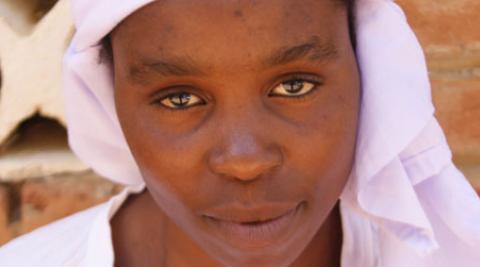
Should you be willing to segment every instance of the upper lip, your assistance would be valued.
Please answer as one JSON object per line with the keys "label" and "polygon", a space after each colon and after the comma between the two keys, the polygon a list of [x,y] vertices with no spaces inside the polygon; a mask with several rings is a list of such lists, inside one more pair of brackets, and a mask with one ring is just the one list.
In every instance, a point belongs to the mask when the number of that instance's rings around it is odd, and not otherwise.
{"label": "upper lip", "polygon": [[294,203],[288,202],[290,203],[270,203],[256,204],[253,206],[247,206],[243,204],[237,203],[232,203],[218,206],[208,209],[202,213],[202,215],[218,220],[236,223],[246,223],[266,221],[272,220],[280,217],[295,209],[299,204],[298,202]]}

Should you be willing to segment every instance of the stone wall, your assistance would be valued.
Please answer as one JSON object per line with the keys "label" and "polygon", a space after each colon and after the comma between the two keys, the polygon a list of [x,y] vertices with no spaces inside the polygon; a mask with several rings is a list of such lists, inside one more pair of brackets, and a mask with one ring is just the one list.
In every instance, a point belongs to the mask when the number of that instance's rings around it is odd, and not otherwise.
{"label": "stone wall", "polygon": [[[68,0],[0,0],[0,245],[14,237],[47,223],[106,200],[110,196],[118,191],[120,187],[101,179],[75,158],[68,148],[65,129],[60,75],[62,55],[74,31],[70,17]],[[403,7],[426,52],[433,88],[433,95],[437,110],[436,114],[446,133],[454,154],[454,160],[475,186],[480,186],[480,29],[480,0],[402,0],[398,3]]]}

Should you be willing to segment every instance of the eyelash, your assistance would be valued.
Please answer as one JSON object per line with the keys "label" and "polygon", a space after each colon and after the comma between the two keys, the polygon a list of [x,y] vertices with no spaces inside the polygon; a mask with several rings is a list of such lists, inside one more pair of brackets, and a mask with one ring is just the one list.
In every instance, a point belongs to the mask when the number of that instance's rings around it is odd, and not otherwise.
{"label": "eyelash", "polygon": [[[299,101],[303,101],[310,97],[312,93],[316,92],[319,86],[323,85],[323,80],[318,77],[313,75],[297,74],[298,75],[293,75],[277,83],[274,87],[269,90],[268,97],[274,97],[288,99]],[[206,103],[202,98],[193,93],[189,92],[189,90],[185,90],[181,91],[180,90],[170,93],[165,93],[153,100],[151,104],[160,106],[166,110],[171,112],[188,110],[188,109],[203,105]],[[288,95],[290,96],[282,95],[272,95],[271,91],[275,89],[279,86],[293,81],[300,81],[306,83],[311,83],[313,86],[309,91],[303,94],[299,95]],[[160,103],[170,97],[182,95],[180,94],[188,94],[196,97],[200,99],[201,103],[190,106],[173,108]],[[181,86],[174,86],[172,89],[176,88],[183,87]],[[162,91],[170,91],[172,90],[166,89]]]}

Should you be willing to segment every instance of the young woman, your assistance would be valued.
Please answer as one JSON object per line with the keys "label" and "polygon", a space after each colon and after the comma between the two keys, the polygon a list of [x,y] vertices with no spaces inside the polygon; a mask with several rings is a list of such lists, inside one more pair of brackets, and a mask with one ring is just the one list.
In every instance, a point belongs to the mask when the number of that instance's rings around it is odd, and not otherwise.
{"label": "young woman", "polygon": [[480,202],[464,177],[452,164],[450,151],[433,114],[428,77],[422,52],[399,7],[389,0],[310,0],[242,1],[143,0],[113,1],[78,0],[72,2],[77,31],[65,58],[65,73],[69,139],[73,150],[99,174],[128,186],[123,192],[106,203],[52,224],[8,244],[0,252],[1,266],[362,266],[436,266],[479,266]]}

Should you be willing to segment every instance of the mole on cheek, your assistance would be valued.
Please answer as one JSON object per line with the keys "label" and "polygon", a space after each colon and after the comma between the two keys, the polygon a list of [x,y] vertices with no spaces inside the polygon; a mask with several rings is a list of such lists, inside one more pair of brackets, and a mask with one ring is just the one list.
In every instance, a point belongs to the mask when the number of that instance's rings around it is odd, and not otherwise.
{"label": "mole on cheek", "polygon": [[174,32],[174,28],[173,25],[168,24],[166,25],[162,28],[164,33],[166,34],[170,34]]}
{"label": "mole on cheek", "polygon": [[244,15],[242,10],[238,10],[238,9],[234,11],[234,16],[238,18],[242,18],[243,16]]}

